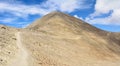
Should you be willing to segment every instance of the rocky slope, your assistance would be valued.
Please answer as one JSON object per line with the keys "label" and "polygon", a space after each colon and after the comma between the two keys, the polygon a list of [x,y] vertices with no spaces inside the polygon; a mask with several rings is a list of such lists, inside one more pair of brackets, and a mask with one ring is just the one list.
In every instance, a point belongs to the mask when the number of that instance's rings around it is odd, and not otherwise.
{"label": "rocky slope", "polygon": [[51,13],[46,15],[42,18],[34,22],[26,28],[24,29],[18,29],[2,26],[0,26],[0,66],[120,66],[120,33],[116,33],[104,31],[90,25],[91,24],[86,23],[83,21],[76,18],[60,12],[53,12]]}

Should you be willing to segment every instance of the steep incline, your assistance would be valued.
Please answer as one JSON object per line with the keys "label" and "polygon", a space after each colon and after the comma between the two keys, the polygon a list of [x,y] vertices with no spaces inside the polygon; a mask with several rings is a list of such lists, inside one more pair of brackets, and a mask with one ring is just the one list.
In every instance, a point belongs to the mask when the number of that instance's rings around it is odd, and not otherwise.
{"label": "steep incline", "polygon": [[0,26],[0,66],[120,66],[120,33],[116,33],[104,31],[93,26],[76,18],[60,12],[52,12],[52,13],[45,15],[43,18],[39,19],[24,29],[17,29],[9,27],[4,26]]}
{"label": "steep incline", "polygon": [[[32,25],[30,25],[26,28],[33,31],[42,32],[48,34],[54,35],[62,37],[66,37],[74,35],[78,35],[86,37],[83,35],[88,35],[88,39],[91,40],[89,39],[93,39],[93,36],[99,36],[104,40],[106,41],[108,46],[105,47],[107,47],[112,51],[118,54],[120,54],[120,46],[119,48],[120,42],[120,36],[117,35],[120,35],[120,34],[113,33],[101,30],[93,26],[91,26],[91,25],[76,18],[60,12],[52,12],[52,13],[45,15],[43,18],[39,19],[31,24]],[[98,38],[97,38],[94,40],[92,41],[97,41],[95,40],[100,38]],[[99,46],[102,43],[98,43]],[[116,47],[114,48],[111,47]]]}
{"label": "steep incline", "polygon": [[60,12],[52,12],[52,13],[45,15],[43,18],[39,19],[31,24],[31,25],[28,26],[27,29],[35,30],[36,32],[36,30],[41,31],[50,32],[50,33],[54,31],[59,33],[65,31],[71,33],[69,31],[73,32],[77,34],[78,34],[83,31],[87,31],[98,34],[106,35],[106,31],[101,30],[93,26],[92,26],[89,24],[81,20],[76,18]]}
{"label": "steep incline", "polygon": [[[59,66],[59,64],[61,64],[60,66],[89,66],[87,65],[94,66],[119,66],[119,64],[120,46],[119,47],[120,41],[119,34],[109,32],[101,30],[95,27],[94,27],[87,23],[83,22],[83,21],[76,18],[60,12],[53,12],[45,16],[41,19],[39,19],[35,22],[26,28],[27,29],[35,32],[28,33],[32,36],[32,38],[28,36],[30,35],[24,34],[24,39],[28,37],[30,38],[26,40],[24,44],[27,44],[27,47],[29,43],[26,42],[30,41],[31,48],[30,46],[29,49],[32,50],[33,57],[35,57],[37,62],[40,62],[40,65],[47,66],[52,65]],[[44,59],[45,57],[47,59]],[[41,50],[43,51],[38,51]],[[35,53],[36,55],[33,54]],[[44,63],[43,61],[44,60]],[[112,62],[113,61],[115,62]]]}

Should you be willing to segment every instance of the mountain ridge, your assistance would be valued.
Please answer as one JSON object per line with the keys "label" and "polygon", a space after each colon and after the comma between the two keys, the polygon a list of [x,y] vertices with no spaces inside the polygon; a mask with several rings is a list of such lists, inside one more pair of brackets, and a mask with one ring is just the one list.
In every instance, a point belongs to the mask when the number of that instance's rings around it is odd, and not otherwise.
{"label": "mountain ridge", "polygon": [[97,28],[81,20],[63,13],[61,12],[53,12],[46,15],[34,22],[30,25],[27,27],[23,29],[18,29],[10,27],[2,26],[1,24],[0,29],[0,66],[17,66],[15,65],[21,66],[19,65],[26,66],[120,66],[120,34],[118,33],[105,31]]}
{"label": "mountain ridge", "polygon": [[[40,26],[46,26],[48,22],[50,24],[53,22],[51,21],[50,23],[49,19],[53,20],[54,23],[53,24],[57,23],[58,21],[60,25],[61,24],[66,24],[63,26],[68,26],[72,28],[70,29],[74,28],[79,29],[79,30],[76,30],[80,32],[80,28],[81,29],[84,30],[88,31],[92,31],[96,33],[96,32],[100,33],[99,32],[103,34],[106,34],[108,32],[103,30],[102,30],[93,26],[92,26],[89,24],[81,20],[74,17],[70,16],[67,14],[65,14],[61,12],[54,12],[50,13],[46,15],[40,19],[39,19],[31,24],[31,25],[28,26],[27,29],[33,29],[34,27],[34,30],[39,30],[39,27],[43,28]],[[54,20],[55,17],[56,19],[59,18],[57,22],[57,20]],[[65,20],[63,23],[62,20]]]}

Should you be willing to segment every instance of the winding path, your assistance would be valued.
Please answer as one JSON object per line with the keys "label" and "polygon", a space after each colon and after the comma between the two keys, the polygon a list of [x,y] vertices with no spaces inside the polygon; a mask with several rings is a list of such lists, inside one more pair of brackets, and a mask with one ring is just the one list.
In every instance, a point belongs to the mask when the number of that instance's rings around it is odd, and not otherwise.
{"label": "winding path", "polygon": [[19,49],[18,52],[17,57],[14,62],[14,64],[13,62],[11,66],[28,66],[28,53],[24,46],[22,45],[21,38],[21,32],[18,32],[15,34],[17,39],[16,43]]}

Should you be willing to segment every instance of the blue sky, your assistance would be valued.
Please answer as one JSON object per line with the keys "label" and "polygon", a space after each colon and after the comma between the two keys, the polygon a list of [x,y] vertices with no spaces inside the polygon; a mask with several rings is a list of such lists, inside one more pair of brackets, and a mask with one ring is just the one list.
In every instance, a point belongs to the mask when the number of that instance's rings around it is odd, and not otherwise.
{"label": "blue sky", "polygon": [[70,14],[70,15],[83,20],[88,23],[93,25],[101,29],[114,32],[120,32],[120,4],[119,6],[120,0],[0,0],[0,24],[6,25],[19,28],[23,28],[25,27],[37,19],[40,18],[45,15],[53,11],[60,11],[65,13]]}

